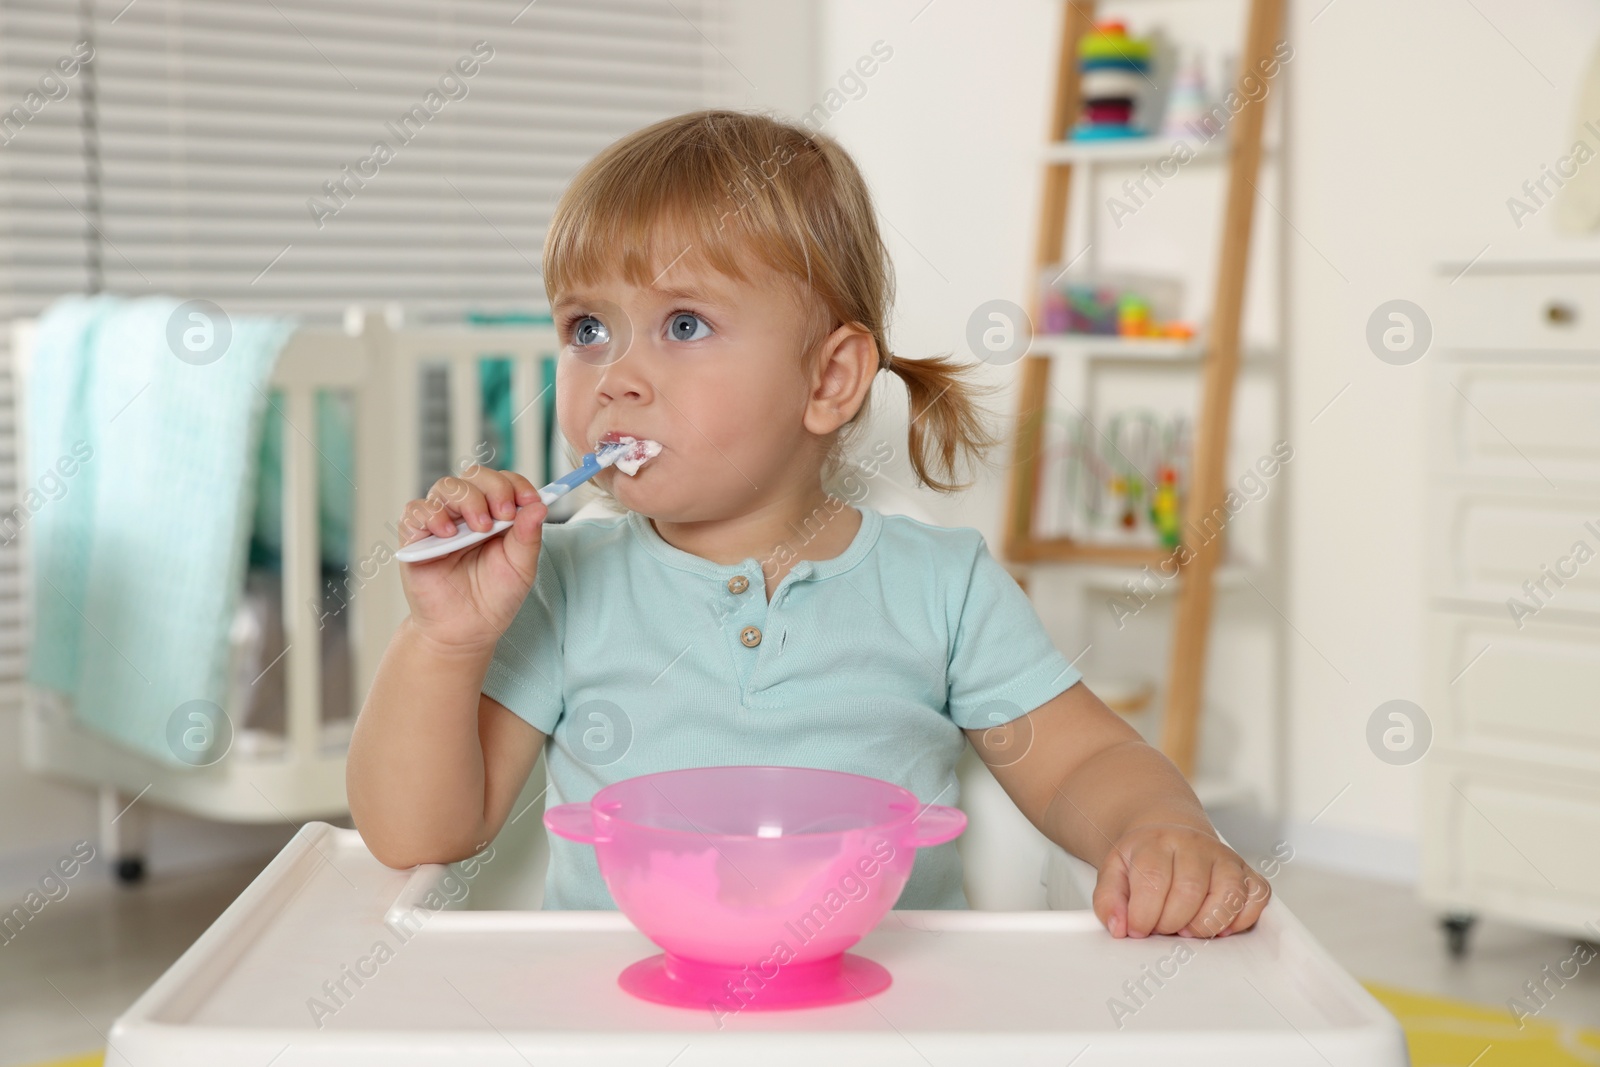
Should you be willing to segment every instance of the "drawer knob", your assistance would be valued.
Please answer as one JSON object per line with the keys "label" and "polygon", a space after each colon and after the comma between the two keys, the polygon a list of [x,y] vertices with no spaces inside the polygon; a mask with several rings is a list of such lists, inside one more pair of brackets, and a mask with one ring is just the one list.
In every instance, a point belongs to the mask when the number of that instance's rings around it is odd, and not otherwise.
{"label": "drawer knob", "polygon": [[1573,324],[1577,317],[1576,309],[1572,305],[1559,301],[1552,301],[1545,306],[1545,317],[1548,323],[1554,325],[1565,326]]}

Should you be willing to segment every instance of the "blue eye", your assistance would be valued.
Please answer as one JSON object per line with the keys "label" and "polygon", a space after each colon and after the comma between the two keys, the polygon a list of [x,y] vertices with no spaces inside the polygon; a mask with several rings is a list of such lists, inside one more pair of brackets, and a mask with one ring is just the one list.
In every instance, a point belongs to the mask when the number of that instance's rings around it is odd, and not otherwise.
{"label": "blue eye", "polygon": [[[698,340],[710,335],[710,326],[696,314],[685,312],[681,312],[674,315],[669,321],[668,334],[671,339],[682,341]],[[696,324],[705,328],[703,333],[696,329]]]}
{"label": "blue eye", "polygon": [[610,333],[608,329],[599,319],[592,316],[584,316],[575,321],[572,336],[572,343],[577,346],[589,346],[605,344],[610,340]]}

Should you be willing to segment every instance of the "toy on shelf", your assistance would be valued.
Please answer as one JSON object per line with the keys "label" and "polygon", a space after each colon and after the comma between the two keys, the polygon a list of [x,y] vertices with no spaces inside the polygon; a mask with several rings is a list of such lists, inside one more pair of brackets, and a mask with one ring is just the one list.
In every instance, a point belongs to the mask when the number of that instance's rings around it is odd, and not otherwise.
{"label": "toy on shelf", "polygon": [[1186,340],[1195,337],[1195,325],[1173,318],[1181,304],[1181,281],[1164,277],[1123,274],[1082,274],[1069,277],[1060,276],[1052,266],[1043,273],[1041,334],[1082,334],[1140,339],[1160,338]]}
{"label": "toy on shelf", "polygon": [[1104,433],[1080,413],[1051,412],[1044,479],[1050,483],[1054,514],[1046,518],[1060,535],[1081,541],[1175,548],[1180,543],[1181,507],[1188,488],[1191,441],[1189,424],[1181,414],[1164,419],[1146,410],[1116,412],[1104,424]]}
{"label": "toy on shelf", "polygon": [[1162,466],[1157,476],[1159,480],[1152,499],[1150,517],[1164,548],[1175,548],[1179,542],[1179,498],[1176,469]]}
{"label": "toy on shelf", "polygon": [[1208,140],[1221,130],[1212,111],[1213,103],[1207,85],[1202,54],[1197,49],[1190,62],[1179,69],[1168,97],[1162,131],[1168,137],[1184,139],[1195,137],[1203,141]]}
{"label": "toy on shelf", "polygon": [[1112,481],[1112,497],[1116,504],[1117,521],[1122,530],[1129,533],[1137,531],[1153,497],[1157,466],[1164,458],[1160,455],[1163,433],[1155,417],[1146,411],[1114,414],[1110,420],[1108,435],[1112,448],[1108,461],[1114,473]]}
{"label": "toy on shelf", "polygon": [[1119,335],[1135,337],[1148,336],[1151,331],[1151,314],[1148,300],[1136,293],[1126,292],[1119,295],[1117,331]]}
{"label": "toy on shelf", "polygon": [[1152,49],[1150,39],[1128,37],[1125,24],[1118,19],[1099,23],[1080,39],[1078,53],[1082,110],[1077,124],[1069,136],[1076,141],[1102,140],[1144,136],[1149,132],[1140,124],[1145,109],[1141,104],[1154,86],[1149,76]]}

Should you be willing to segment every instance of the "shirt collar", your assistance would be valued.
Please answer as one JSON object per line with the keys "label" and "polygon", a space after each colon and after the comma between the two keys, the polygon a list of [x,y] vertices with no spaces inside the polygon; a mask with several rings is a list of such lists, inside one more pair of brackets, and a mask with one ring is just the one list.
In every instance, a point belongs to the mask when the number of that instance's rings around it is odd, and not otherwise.
{"label": "shirt collar", "polygon": [[[763,574],[762,560],[750,557],[736,564],[720,564],[677,548],[664,540],[645,516],[635,511],[628,511],[625,521],[633,534],[650,554],[664,564],[712,579],[723,581],[740,574],[753,577]],[[862,518],[861,524],[852,541],[840,555],[826,560],[798,560],[788,572],[798,578],[822,579],[847,571],[859,563],[874,546],[881,530],[883,518],[879,512],[869,507],[856,507]]]}

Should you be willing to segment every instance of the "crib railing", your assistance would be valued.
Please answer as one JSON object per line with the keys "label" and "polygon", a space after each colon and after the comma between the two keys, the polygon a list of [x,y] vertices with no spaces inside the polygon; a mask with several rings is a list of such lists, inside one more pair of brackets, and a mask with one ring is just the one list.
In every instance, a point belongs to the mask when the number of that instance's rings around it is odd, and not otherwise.
{"label": "crib railing", "polygon": [[[305,328],[296,332],[276,361],[272,382],[283,417],[281,579],[286,707],[284,745],[234,752],[209,767],[167,767],[112,742],[74,722],[58,694],[23,686],[23,752],[27,767],[100,789],[104,851],[137,872],[143,807],[127,803],[135,797],[200,816],[241,823],[334,816],[348,811],[344,793],[344,732],[328,729],[322,708],[322,572],[316,406],[320,390],[344,391],[353,399],[350,541],[341,612],[347,612],[354,714],[358,710],[389,640],[407,610],[394,553],[403,505],[426,489],[421,449],[424,370],[445,367],[449,451],[457,471],[473,460],[513,467],[533,477],[543,469],[546,427],[538,384],[541,362],[560,350],[554,327],[406,327],[395,314],[352,311],[342,329]],[[485,358],[510,361],[513,416],[511,456],[485,457],[480,375]],[[13,325],[13,360],[18,396],[17,443],[21,470],[26,471],[25,383],[35,324],[21,319]],[[23,566],[21,590],[24,618],[31,618],[31,578]]]}
{"label": "crib railing", "polygon": [[[405,502],[423,493],[422,424],[424,370],[441,364],[446,368],[450,467],[457,474],[476,461],[519,470],[532,477],[543,465],[546,429],[538,384],[542,359],[556,354],[560,346],[554,328],[398,327],[376,312],[365,312],[341,330],[305,330],[296,334],[279,358],[272,383],[285,394],[284,414],[290,427],[312,428],[318,390],[349,390],[355,399],[355,481],[348,580],[352,669],[357,705],[369,686],[387,643],[407,610],[392,554],[398,543],[397,526]],[[292,751],[310,758],[321,745],[320,581],[316,444],[306,432],[285,433],[283,567],[288,690],[287,740]],[[489,456],[483,426],[481,376],[484,359],[508,360],[511,371],[512,447],[510,456]]]}

